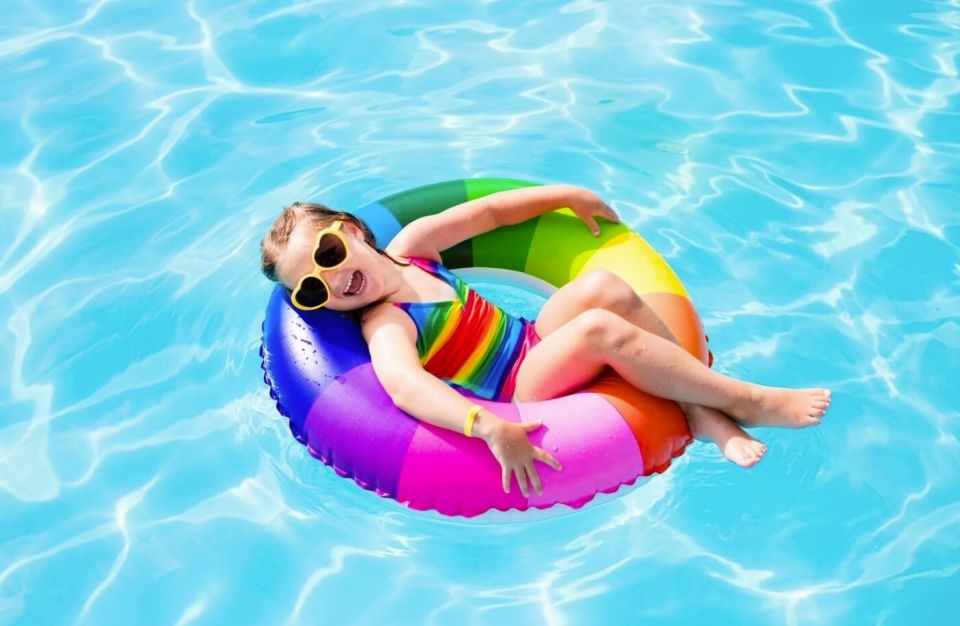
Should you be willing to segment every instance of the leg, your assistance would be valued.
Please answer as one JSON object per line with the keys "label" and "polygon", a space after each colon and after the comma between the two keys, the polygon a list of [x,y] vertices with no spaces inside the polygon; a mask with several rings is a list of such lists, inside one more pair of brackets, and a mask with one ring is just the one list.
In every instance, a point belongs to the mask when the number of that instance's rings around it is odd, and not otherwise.
{"label": "leg", "polygon": [[545,304],[536,321],[536,331],[541,338],[546,336],[579,314],[590,309],[600,308],[614,312],[637,326],[673,342],[677,343],[676,338],[656,314],[623,279],[608,270],[595,270],[577,278],[556,291]]}
{"label": "leg", "polygon": [[[658,316],[635,292],[630,286],[617,275],[605,270],[596,270],[574,280],[557,291],[544,306],[536,322],[538,335],[545,337],[579,314],[592,308],[602,308],[617,314],[636,326],[677,344],[676,338]],[[686,416],[692,433],[697,439],[714,441],[728,459],[744,467],[750,467],[757,463],[766,451],[766,446],[753,438],[727,416],[715,409],[681,401],[680,405]]]}
{"label": "leg", "polygon": [[[615,313],[602,309],[591,309],[580,314],[547,336],[531,351],[518,373],[518,389],[523,393],[544,397],[555,397],[573,390],[573,384],[585,384],[608,365],[634,386],[659,397],[717,408],[748,424],[799,427],[817,424],[829,403],[829,391],[819,389],[797,390],[765,387],[737,380],[715,372],[673,343],[637,327]],[[568,355],[554,346],[562,341],[567,343],[567,353],[573,348],[577,363],[572,363]],[[545,361],[552,357],[557,359],[553,364]]]}

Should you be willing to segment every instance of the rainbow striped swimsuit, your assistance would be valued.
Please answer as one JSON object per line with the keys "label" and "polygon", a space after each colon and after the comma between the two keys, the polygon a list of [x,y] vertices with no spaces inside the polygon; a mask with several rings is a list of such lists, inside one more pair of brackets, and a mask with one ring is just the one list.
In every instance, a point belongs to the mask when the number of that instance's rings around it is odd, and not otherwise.
{"label": "rainbow striped swimsuit", "polygon": [[392,302],[410,316],[417,328],[417,350],[425,370],[454,386],[465,389],[482,398],[499,401],[511,402],[515,388],[517,371],[523,359],[532,347],[540,341],[532,321],[512,316],[479,295],[462,280],[439,263],[423,257],[406,257],[411,263],[447,282],[458,293],[455,300],[423,302]]}

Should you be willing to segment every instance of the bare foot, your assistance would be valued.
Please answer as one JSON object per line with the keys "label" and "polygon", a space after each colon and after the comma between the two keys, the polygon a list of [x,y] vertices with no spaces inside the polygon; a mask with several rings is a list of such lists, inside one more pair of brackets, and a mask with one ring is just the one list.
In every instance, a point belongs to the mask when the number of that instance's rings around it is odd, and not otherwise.
{"label": "bare foot", "polygon": [[763,443],[750,437],[745,431],[740,434],[736,434],[727,439],[725,443],[716,442],[727,459],[743,467],[751,467],[758,463],[765,453],[767,449]]}
{"label": "bare foot", "polygon": [[831,390],[819,388],[795,389],[768,387],[752,385],[752,394],[729,408],[729,412],[732,417],[743,424],[751,426],[776,426],[790,428],[801,428],[819,424],[831,402]]}
{"label": "bare foot", "polygon": [[767,449],[765,444],[752,438],[739,426],[728,417],[716,409],[692,404],[681,403],[681,407],[687,415],[689,425],[692,433],[697,439],[714,441],[727,459],[743,467],[752,467],[761,459]]}

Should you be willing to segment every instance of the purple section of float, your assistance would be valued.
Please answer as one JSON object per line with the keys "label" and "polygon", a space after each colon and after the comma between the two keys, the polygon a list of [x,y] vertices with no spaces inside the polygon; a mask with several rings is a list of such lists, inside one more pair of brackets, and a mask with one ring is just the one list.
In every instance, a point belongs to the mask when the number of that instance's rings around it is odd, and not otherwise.
{"label": "purple section of float", "polygon": [[551,453],[564,467],[559,471],[538,460],[535,465],[544,492],[539,496],[530,485],[527,498],[523,496],[515,478],[511,478],[511,493],[503,493],[501,467],[484,441],[422,423],[411,443],[400,481],[398,500],[417,510],[435,509],[443,515],[473,517],[493,508],[504,511],[510,509],[545,508],[561,503],[578,509],[599,493],[609,493],[626,484],[633,484],[643,472],[643,462],[638,445],[630,429],[615,408],[597,394],[580,392],[559,399],[515,404],[473,400],[505,420],[516,423],[542,421],[543,426],[527,433],[531,444]]}
{"label": "purple section of float", "polygon": [[[402,475],[397,499],[413,509],[422,510],[434,509],[443,515],[471,517],[478,515],[491,508],[502,510],[527,508],[527,498],[523,496],[514,478],[511,493],[504,493],[502,486],[502,472],[499,464],[484,440],[477,438],[467,438],[463,433],[437,427],[427,423],[421,423],[411,444]],[[521,422],[516,404],[493,402],[480,399],[472,394],[460,392],[507,422]]]}
{"label": "purple section of float", "polygon": [[325,387],[312,406],[305,422],[305,432],[310,453],[331,465],[341,475],[352,475],[361,486],[375,490],[378,494],[396,497],[401,473],[410,443],[418,426],[418,421],[396,407],[377,379],[369,361],[336,378]]}

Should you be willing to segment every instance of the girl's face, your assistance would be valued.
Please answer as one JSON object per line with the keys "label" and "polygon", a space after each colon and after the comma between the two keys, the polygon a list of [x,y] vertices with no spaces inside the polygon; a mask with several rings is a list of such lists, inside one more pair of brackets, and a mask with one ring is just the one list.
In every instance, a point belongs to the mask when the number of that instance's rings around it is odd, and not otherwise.
{"label": "girl's face", "polygon": [[[340,266],[327,270],[321,270],[320,274],[330,289],[330,296],[324,308],[340,311],[354,310],[380,299],[384,286],[379,266],[379,254],[364,241],[362,232],[350,222],[344,221],[339,229],[345,236],[348,257]],[[284,286],[291,290],[295,288],[301,277],[314,272],[313,250],[318,230],[302,220],[292,232],[286,248],[277,265],[277,274]]]}

